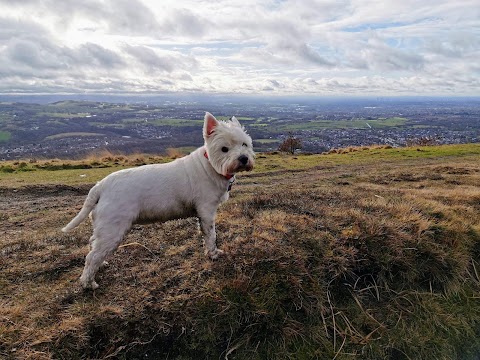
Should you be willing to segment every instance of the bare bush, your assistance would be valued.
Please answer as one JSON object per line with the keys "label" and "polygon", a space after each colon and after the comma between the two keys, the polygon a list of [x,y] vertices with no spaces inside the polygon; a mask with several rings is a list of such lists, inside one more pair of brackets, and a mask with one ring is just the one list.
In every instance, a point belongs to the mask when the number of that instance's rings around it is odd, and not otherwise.
{"label": "bare bush", "polygon": [[296,150],[298,150],[302,148],[302,144],[301,139],[295,137],[290,133],[286,139],[279,145],[279,151],[286,152],[287,152],[293,155],[294,154]]}

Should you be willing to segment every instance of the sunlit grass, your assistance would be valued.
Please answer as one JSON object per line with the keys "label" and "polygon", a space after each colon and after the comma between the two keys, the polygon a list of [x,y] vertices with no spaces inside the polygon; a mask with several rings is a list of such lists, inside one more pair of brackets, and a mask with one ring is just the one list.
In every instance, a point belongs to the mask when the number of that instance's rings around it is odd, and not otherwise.
{"label": "sunlit grass", "polygon": [[[253,174],[283,171],[295,171],[324,166],[337,166],[347,164],[372,164],[386,162],[406,160],[460,157],[473,157],[480,156],[480,144],[464,144],[460,145],[452,145],[405,148],[386,148],[382,146],[377,146],[339,149],[323,154],[299,154],[294,156],[277,152],[257,155],[256,164]],[[39,183],[44,184],[50,183],[55,184],[60,183],[76,185],[95,182],[112,172],[128,167],[151,163],[172,161],[172,156],[166,156],[162,157],[146,155],[134,155],[128,156],[111,154],[107,153],[76,161],[62,160],[31,162],[27,161],[6,161],[0,162],[0,186],[14,187],[23,184]],[[177,157],[192,151],[191,147],[177,149]],[[83,169],[72,169],[72,167],[85,165]],[[44,167],[45,162],[51,164]],[[63,169],[64,164],[69,169]]]}

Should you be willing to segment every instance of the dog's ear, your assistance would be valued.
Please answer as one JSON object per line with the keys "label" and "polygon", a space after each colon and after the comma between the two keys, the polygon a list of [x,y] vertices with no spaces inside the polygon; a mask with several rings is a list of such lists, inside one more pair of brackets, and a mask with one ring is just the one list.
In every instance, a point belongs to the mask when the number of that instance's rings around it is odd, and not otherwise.
{"label": "dog's ear", "polygon": [[204,137],[208,137],[212,135],[214,133],[215,129],[218,124],[218,122],[214,116],[208,112],[206,112],[204,120],[204,127],[203,131],[204,133]]}
{"label": "dog's ear", "polygon": [[232,116],[230,119],[231,123],[236,126],[241,128],[242,127],[241,125],[235,116]]}

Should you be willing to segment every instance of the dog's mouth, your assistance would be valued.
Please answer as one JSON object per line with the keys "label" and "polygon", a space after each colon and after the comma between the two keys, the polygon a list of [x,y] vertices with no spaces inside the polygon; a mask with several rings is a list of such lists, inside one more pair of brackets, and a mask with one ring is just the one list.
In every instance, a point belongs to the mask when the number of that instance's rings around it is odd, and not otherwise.
{"label": "dog's mouth", "polygon": [[253,163],[252,165],[249,161],[249,163],[247,163],[247,165],[242,166],[242,170],[239,171],[251,171],[253,168]]}
{"label": "dog's mouth", "polygon": [[252,161],[249,161],[245,164],[239,162],[234,166],[231,168],[227,169],[227,175],[232,175],[238,172],[249,171],[250,171],[253,169],[253,165]]}

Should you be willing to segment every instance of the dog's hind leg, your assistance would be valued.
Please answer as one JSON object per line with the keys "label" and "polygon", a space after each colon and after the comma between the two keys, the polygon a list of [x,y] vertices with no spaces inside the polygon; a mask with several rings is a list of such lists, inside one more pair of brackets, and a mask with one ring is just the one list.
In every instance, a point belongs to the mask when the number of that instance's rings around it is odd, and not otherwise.
{"label": "dog's hind leg", "polygon": [[80,280],[82,286],[87,289],[89,288],[94,289],[98,288],[98,285],[95,280],[95,275],[100,267],[105,264],[105,259],[113,253],[118,247],[126,233],[130,228],[131,224],[114,227],[109,227],[108,232],[101,230],[105,230],[105,228],[99,227],[95,228],[94,233],[90,240],[91,249],[86,257],[85,264]]}

